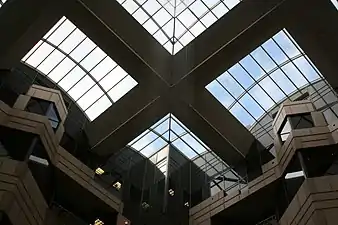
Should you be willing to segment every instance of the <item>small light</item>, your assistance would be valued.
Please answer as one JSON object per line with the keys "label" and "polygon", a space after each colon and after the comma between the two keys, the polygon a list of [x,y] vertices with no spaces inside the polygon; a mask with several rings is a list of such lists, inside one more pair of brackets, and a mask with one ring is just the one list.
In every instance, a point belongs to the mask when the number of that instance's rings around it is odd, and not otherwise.
{"label": "small light", "polygon": [[127,221],[125,221],[124,224],[127,225],[130,223]]}
{"label": "small light", "polygon": [[186,202],[184,205],[184,206],[189,207],[189,202]]}
{"label": "small light", "polygon": [[142,206],[142,208],[146,210],[146,209],[150,208],[150,206],[147,202],[143,202],[141,206]]}
{"label": "small light", "polygon": [[173,189],[169,189],[169,194],[172,196],[174,196],[175,193]]}
{"label": "small light", "polygon": [[104,225],[104,222],[99,219],[96,219],[94,223],[94,225]]}
{"label": "small light", "polygon": [[99,167],[99,169],[98,167],[95,171],[96,174],[101,175],[105,172],[104,170]]}
{"label": "small light", "polygon": [[113,186],[116,190],[120,190],[122,186],[122,184],[118,181],[114,183]]}
{"label": "small light", "polygon": [[302,171],[296,171],[298,172],[287,173],[285,177],[285,179],[291,179],[300,177],[304,176],[304,172]]}

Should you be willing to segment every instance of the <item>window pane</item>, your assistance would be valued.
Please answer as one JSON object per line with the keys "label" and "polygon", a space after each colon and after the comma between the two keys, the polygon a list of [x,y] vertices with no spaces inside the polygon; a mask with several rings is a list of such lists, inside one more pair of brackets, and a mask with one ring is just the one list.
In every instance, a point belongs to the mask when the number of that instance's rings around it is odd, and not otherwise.
{"label": "window pane", "polygon": [[227,108],[229,108],[229,107],[235,100],[220,84],[216,81],[214,81],[211,83],[206,87],[209,92],[211,92],[214,97],[219,101]]}
{"label": "window pane", "polygon": [[249,75],[243,68],[240,64],[236,63],[238,64],[236,64],[228,70],[231,75],[245,88],[247,88],[252,85],[254,81]]}
{"label": "window pane", "polygon": [[247,127],[252,125],[253,124],[255,120],[253,118],[248,112],[244,110],[242,106],[237,103],[231,108],[230,112],[231,112],[242,124]]}
{"label": "window pane", "polygon": [[259,83],[264,90],[268,93],[275,102],[278,102],[285,97],[286,97],[280,89],[272,80],[270,77],[266,77]]}
{"label": "window pane", "polygon": [[69,94],[74,98],[72,99],[76,100],[80,97],[94,85],[94,81],[88,76],[86,76],[80,80],[69,92]]}
{"label": "window pane", "polygon": [[104,93],[103,92],[98,85],[96,85],[90,89],[87,93],[80,98],[77,102],[82,109],[86,109],[90,106],[102,96],[103,96]]}
{"label": "window pane", "polygon": [[274,104],[274,103],[270,97],[262,90],[262,88],[257,85],[251,89],[249,93],[250,93],[253,98],[266,110],[270,109]]}
{"label": "window pane", "polygon": [[284,31],[280,31],[280,32],[276,34],[273,38],[283,50],[288,56],[289,57],[291,58],[301,53],[299,51],[296,47],[291,41],[285,33]]}
{"label": "window pane", "polygon": [[249,112],[250,112],[251,115],[257,119],[261,116],[262,116],[264,112],[262,108],[254,101],[254,99],[247,94],[245,94],[240,100],[241,105]]}
{"label": "window pane", "polygon": [[251,53],[251,54],[255,60],[256,60],[258,64],[260,64],[263,69],[267,72],[268,72],[275,68],[276,66],[276,65],[263,50],[261,47],[259,47]]}
{"label": "window pane", "polygon": [[65,58],[56,68],[52,70],[50,74],[48,74],[48,77],[53,80],[53,81],[57,83],[58,82],[73,68],[75,67],[75,63],[71,60],[69,58]]}
{"label": "window pane", "polygon": [[240,94],[244,92],[244,90],[238,83],[238,82],[233,79],[230,74],[226,72],[216,79],[235,97],[235,98],[239,97]]}
{"label": "window pane", "polygon": [[112,89],[108,93],[110,97],[111,97],[114,102],[121,98],[124,95],[135,86],[136,86],[137,83],[129,76],[125,78],[122,81]]}

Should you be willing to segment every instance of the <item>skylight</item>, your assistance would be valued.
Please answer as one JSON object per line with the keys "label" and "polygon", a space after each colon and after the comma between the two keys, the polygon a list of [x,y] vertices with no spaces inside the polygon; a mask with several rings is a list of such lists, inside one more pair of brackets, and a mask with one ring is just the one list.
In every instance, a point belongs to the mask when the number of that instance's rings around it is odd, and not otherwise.
{"label": "skylight", "polygon": [[[178,151],[179,151],[186,157],[193,162],[203,171],[209,176],[210,182],[210,186],[215,192],[223,189],[224,190],[235,184],[236,182],[229,181],[229,179],[237,180],[241,179],[235,172],[206,145],[185,126],[172,114],[168,114],[128,144],[133,149],[152,161],[164,173],[166,169],[163,163],[167,164],[168,160],[163,160],[167,151],[165,151],[165,147],[171,145]],[[228,178],[228,180],[220,179],[219,176]]]}
{"label": "skylight", "polygon": [[151,34],[152,36],[172,54],[174,55],[210,26],[214,23],[230,10],[238,4],[241,0],[116,0]]}
{"label": "skylight", "polygon": [[0,0],[0,7],[1,9],[2,5],[8,0]]}
{"label": "skylight", "polygon": [[38,70],[65,91],[78,105],[85,113],[90,120],[95,119],[115,102],[137,85],[137,82],[118,65],[80,30],[71,22],[67,18],[63,17],[56,24],[21,60],[28,65]]}
{"label": "skylight", "polygon": [[134,149],[138,151],[146,157],[150,157],[167,145],[170,144],[177,148],[180,151],[189,159],[191,159],[209,150],[209,148],[200,140],[187,128],[172,114],[169,114],[163,118],[128,144]]}
{"label": "skylight", "polygon": [[[268,40],[222,74],[212,82],[206,86],[207,90],[245,126],[250,130],[254,127],[256,129],[262,129],[263,125],[257,123],[263,115],[269,115],[270,119],[267,123],[271,124],[273,117],[267,113],[277,105],[294,94],[301,91],[302,87],[306,87],[319,80],[324,80],[320,73],[303,51],[292,38],[285,29],[284,29]],[[321,93],[318,97],[322,97]]]}
{"label": "skylight", "polygon": [[331,0],[331,1],[333,4],[337,9],[338,11],[338,1],[336,0]]}

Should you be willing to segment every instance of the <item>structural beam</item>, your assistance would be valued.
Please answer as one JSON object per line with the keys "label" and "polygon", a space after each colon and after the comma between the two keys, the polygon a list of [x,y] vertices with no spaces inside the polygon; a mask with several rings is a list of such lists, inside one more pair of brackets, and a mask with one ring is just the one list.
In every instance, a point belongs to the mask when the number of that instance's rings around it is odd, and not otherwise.
{"label": "structural beam", "polygon": [[[120,125],[115,128],[117,129],[111,131],[106,137],[100,140],[94,147],[93,151],[101,155],[109,155],[113,154],[117,152],[123,148],[131,141],[144,131],[150,127],[163,117],[168,113],[168,106],[165,101],[162,100],[161,97],[158,97],[149,102],[146,107],[143,108],[135,114],[131,116],[129,115],[122,119]],[[122,114],[113,114],[116,116],[123,116],[123,114],[128,114],[128,110],[125,108],[122,109]],[[91,136],[94,132],[98,132],[101,128],[97,127],[99,129],[93,129]],[[85,130],[88,132],[89,129]]]}
{"label": "structural beam", "polygon": [[[144,62],[130,47],[127,43],[120,38],[112,29],[107,29],[107,27],[91,10],[84,6],[80,1],[70,0],[67,3],[67,9],[64,15],[69,19],[93,41],[108,55],[122,67],[126,71],[140,84],[146,84],[160,78],[153,69],[146,64]],[[114,11],[112,11],[108,14],[117,21],[124,21],[124,26],[129,27],[125,23],[124,18],[118,18],[119,14],[113,17],[110,15],[114,15]],[[101,0],[97,2],[101,4]],[[128,28],[132,31],[131,27]],[[114,8],[110,9],[114,10]]]}
{"label": "structural beam", "polygon": [[124,42],[146,65],[150,67],[155,74],[168,83],[170,83],[171,73],[171,67],[172,59],[171,54],[166,51],[141,25],[116,1],[106,0],[97,1],[87,0],[81,0],[82,4],[95,14],[107,28]]}
{"label": "structural beam", "polygon": [[[212,62],[218,59],[218,63],[222,65],[222,72],[225,71],[228,66],[232,65],[234,61],[243,56],[242,52],[234,53],[222,54],[222,58],[213,56],[220,53],[218,51],[229,51],[227,46],[235,41],[255,24],[260,22],[260,21],[280,4],[285,0],[262,0],[258,1],[254,0],[244,0],[227,13],[220,19],[200,35],[174,56],[174,69],[173,76],[174,83],[179,83],[185,76],[200,77],[206,81],[201,82],[205,85],[220,74],[217,67],[208,67],[208,70],[203,75],[194,71],[207,64],[216,64]],[[253,40],[246,42],[241,42],[241,47],[236,49],[237,51],[252,46],[257,46],[257,42],[255,37],[265,34],[266,30],[262,33],[257,33],[252,36]]]}
{"label": "structural beam", "polygon": [[234,147],[218,130],[214,129],[208,121],[200,115],[196,109],[182,101],[178,101],[175,106],[171,107],[171,112],[186,126],[198,137],[217,155],[222,159],[230,166],[235,167],[244,156],[237,151]]}
{"label": "structural beam", "polygon": [[[134,88],[124,96],[118,102],[114,104],[96,119],[86,127],[86,132],[89,138],[90,145],[94,147],[101,142],[109,137],[110,138],[117,139],[112,136],[119,131],[117,130],[127,124],[131,120],[135,120],[134,118],[144,110],[148,107],[153,107],[153,103],[158,100],[158,96],[150,92],[146,92],[142,86],[138,85]],[[131,137],[126,143],[127,143],[133,139]],[[141,125],[143,122],[141,119],[139,122]],[[131,136],[135,136],[132,133]]]}
{"label": "structural beam", "polygon": [[[338,66],[337,62],[338,44],[338,14],[337,10],[329,0],[324,0],[320,1],[311,1],[301,2],[296,6],[299,7],[293,11],[294,17],[287,19],[287,29],[296,41],[316,66],[332,87],[337,91],[338,89]],[[291,19],[297,17],[297,24]]]}
{"label": "structural beam", "polygon": [[9,69],[20,62],[23,57],[48,31],[62,16],[61,10],[62,10],[61,6],[56,1],[50,0],[12,0],[5,3],[0,11],[0,29],[2,33],[0,36],[0,69]]}

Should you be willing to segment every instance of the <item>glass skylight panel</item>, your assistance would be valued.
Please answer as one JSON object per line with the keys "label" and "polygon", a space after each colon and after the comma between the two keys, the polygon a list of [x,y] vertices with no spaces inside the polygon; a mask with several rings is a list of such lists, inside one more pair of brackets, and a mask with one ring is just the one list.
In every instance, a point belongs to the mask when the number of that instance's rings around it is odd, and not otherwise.
{"label": "glass skylight panel", "polygon": [[72,23],[67,18],[63,17],[24,57],[22,61],[28,65],[38,70],[65,91],[78,105],[85,113],[90,120],[93,120],[101,114],[115,102],[137,85],[137,82],[81,31]]}
{"label": "glass skylight panel", "polygon": [[[172,114],[168,114],[153,125],[128,144],[128,146],[141,154],[156,164],[159,160],[154,160],[160,153],[162,154],[161,158],[167,157],[168,151],[164,155],[161,153],[166,146],[171,146],[173,150],[179,151],[186,157],[193,162],[213,180],[217,176],[227,171],[228,174],[231,168],[210,149]],[[232,177],[239,179],[235,172],[231,172]]]}
{"label": "glass skylight panel", "polygon": [[331,0],[331,1],[333,4],[337,9],[338,11],[338,1],[336,0]]}
{"label": "glass skylight panel", "polygon": [[303,88],[310,85],[314,82],[322,79],[322,76],[298,45],[284,29],[265,42],[209,84],[206,87],[213,96],[218,100],[245,126],[249,129],[254,125],[273,108],[290,96],[298,92]]}
{"label": "glass skylight panel", "polygon": [[[163,144],[167,145],[170,144],[174,146],[183,153],[182,154],[191,159],[201,153],[208,151],[208,149],[196,136],[192,134],[190,130],[183,125],[174,115],[169,114],[163,118],[143,133],[138,137],[128,144],[133,148],[138,151],[146,157],[151,157],[155,153],[163,148]],[[143,151],[147,146],[151,146],[152,150]],[[159,145],[150,144],[158,140],[162,140],[158,142]]]}
{"label": "glass skylight panel", "polygon": [[196,37],[210,26],[240,2],[240,0],[141,0],[116,0],[158,41],[158,42],[172,54],[175,54],[192,41]]}

